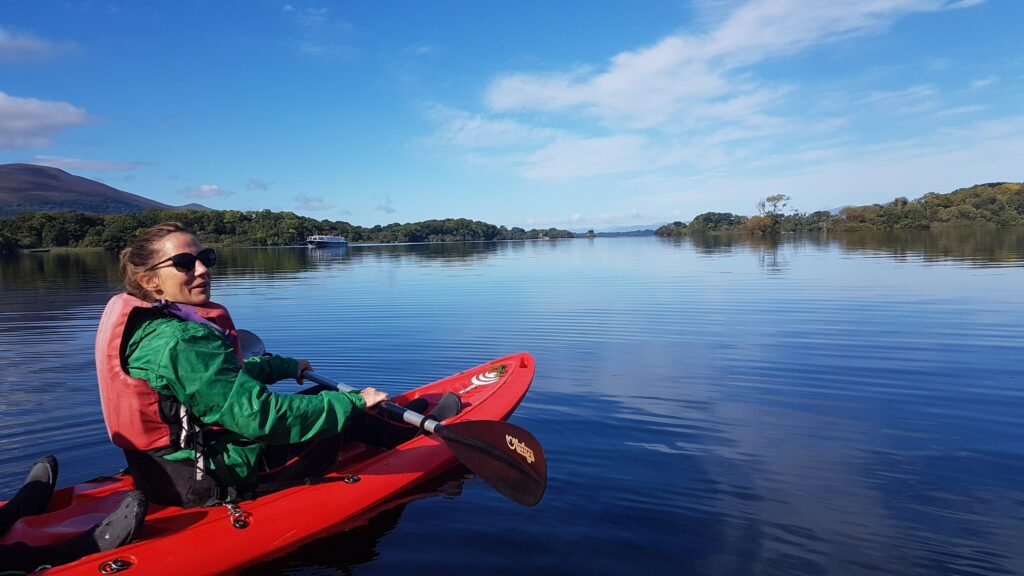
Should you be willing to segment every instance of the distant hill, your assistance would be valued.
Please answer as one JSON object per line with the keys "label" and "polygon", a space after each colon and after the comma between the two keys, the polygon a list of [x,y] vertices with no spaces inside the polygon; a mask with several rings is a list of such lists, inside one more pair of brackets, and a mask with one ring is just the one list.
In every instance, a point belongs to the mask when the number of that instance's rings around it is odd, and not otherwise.
{"label": "distant hill", "polygon": [[[635,230],[616,232],[599,232],[595,233],[596,237],[630,237],[653,236],[655,235],[655,230],[648,228],[641,230]],[[585,233],[576,235],[579,237],[586,237]]]}
{"label": "distant hill", "polygon": [[[597,236],[638,236],[653,235],[655,229],[665,223],[656,223],[658,224],[614,226],[594,230]],[[585,236],[589,229],[573,229],[572,231],[578,236]]]}
{"label": "distant hill", "polygon": [[21,212],[55,212],[72,211],[96,214],[120,214],[141,212],[150,209],[186,209],[209,210],[204,205],[192,204],[182,207],[171,206],[111,187],[107,185],[54,168],[29,164],[0,164],[0,218],[10,218]]}

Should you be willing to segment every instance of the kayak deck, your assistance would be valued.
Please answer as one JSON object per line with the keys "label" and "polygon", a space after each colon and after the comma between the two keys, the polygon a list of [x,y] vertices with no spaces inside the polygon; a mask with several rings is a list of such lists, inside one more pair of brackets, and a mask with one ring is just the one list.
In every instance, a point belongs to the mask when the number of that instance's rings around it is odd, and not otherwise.
{"label": "kayak deck", "polygon": [[[326,477],[338,480],[284,490],[239,503],[234,511],[227,506],[185,509],[151,504],[139,539],[111,552],[99,553],[47,570],[46,574],[96,574],[115,559],[125,562],[127,574],[218,574],[236,570],[255,561],[282,554],[381,504],[394,496],[451,468],[458,462],[442,440],[432,436],[420,435],[388,451],[353,442],[342,447],[338,463]],[[463,411],[446,422],[508,419],[528,390],[535,371],[533,359],[527,352],[500,358],[395,397],[393,401],[401,405],[423,397],[432,407],[445,392],[459,393]],[[130,476],[121,474],[55,490],[46,513],[21,519],[0,540],[0,544],[20,541],[36,545],[55,543],[82,532],[106,517],[135,486]]]}

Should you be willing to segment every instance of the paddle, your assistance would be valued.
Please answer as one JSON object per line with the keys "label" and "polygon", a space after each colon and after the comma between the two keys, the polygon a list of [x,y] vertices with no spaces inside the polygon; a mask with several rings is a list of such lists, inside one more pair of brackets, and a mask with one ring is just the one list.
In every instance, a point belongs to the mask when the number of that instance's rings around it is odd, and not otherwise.
{"label": "paddle", "polygon": [[[541,445],[533,435],[524,429],[508,422],[483,420],[455,422],[444,424],[390,402],[379,404],[379,409],[392,413],[406,422],[441,438],[459,461],[493,488],[512,501],[527,506],[535,505],[542,499],[546,486],[546,461]],[[239,340],[244,358],[265,353],[265,347],[257,335],[245,330],[238,330]],[[302,373],[302,377],[325,387],[343,391],[357,391],[352,387],[332,380],[313,371],[308,370]]]}

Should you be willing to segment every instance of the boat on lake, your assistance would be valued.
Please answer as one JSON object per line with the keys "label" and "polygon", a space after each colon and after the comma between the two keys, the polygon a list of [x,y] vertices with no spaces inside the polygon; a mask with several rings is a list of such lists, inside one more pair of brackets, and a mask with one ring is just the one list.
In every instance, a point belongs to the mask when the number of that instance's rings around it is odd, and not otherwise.
{"label": "boat on lake", "polygon": [[325,235],[312,235],[307,237],[306,242],[309,247],[347,247],[348,241],[343,236]]}
{"label": "boat on lake", "polygon": [[[339,461],[323,475],[270,493],[232,501],[227,510],[222,506],[183,508],[150,502],[141,534],[129,544],[44,570],[49,576],[112,574],[123,571],[132,576],[172,574],[214,575],[238,573],[239,569],[329,534],[338,528],[365,525],[369,514],[392,499],[462,463],[472,470],[476,463],[478,476],[514,502],[532,507],[541,499],[546,483],[546,461],[539,443],[526,431],[506,422],[530,387],[535,371],[534,357],[524,352],[488,362],[396,396],[391,418],[409,422],[406,436],[395,436],[401,443],[389,448],[353,440],[339,447]],[[86,529],[109,514],[136,485],[130,474],[118,473],[55,490],[44,513],[22,517],[0,538],[0,547],[21,541],[31,546],[50,546]],[[423,433],[416,432],[425,417],[404,408],[419,398],[424,412],[433,407],[449,392],[459,395],[462,410],[438,424],[427,423]],[[331,390],[338,384],[308,371],[306,376]]]}

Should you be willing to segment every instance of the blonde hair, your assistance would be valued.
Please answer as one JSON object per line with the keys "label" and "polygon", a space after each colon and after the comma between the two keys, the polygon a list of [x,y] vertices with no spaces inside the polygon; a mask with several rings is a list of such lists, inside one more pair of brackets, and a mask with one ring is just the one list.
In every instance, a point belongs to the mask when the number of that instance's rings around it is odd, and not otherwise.
{"label": "blonde hair", "polygon": [[141,231],[132,244],[122,250],[119,257],[120,271],[123,279],[126,292],[131,295],[145,301],[155,301],[155,296],[142,286],[139,279],[153,263],[157,252],[155,248],[158,242],[171,234],[182,232],[192,234],[192,232],[179,222],[164,222]]}

